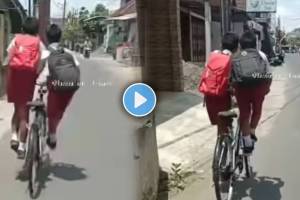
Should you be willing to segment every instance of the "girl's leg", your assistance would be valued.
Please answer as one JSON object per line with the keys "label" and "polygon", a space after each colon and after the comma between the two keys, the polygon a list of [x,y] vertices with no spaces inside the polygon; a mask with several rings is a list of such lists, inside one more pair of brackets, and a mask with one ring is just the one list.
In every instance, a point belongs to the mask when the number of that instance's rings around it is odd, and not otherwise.
{"label": "girl's leg", "polygon": [[19,105],[18,108],[18,116],[20,120],[19,123],[20,141],[20,143],[18,149],[18,157],[19,159],[23,159],[25,158],[25,154],[26,148],[25,150],[26,145],[26,141],[28,132],[28,127],[29,111],[26,105]]}
{"label": "girl's leg", "polygon": [[251,104],[251,95],[247,89],[239,89],[238,91],[237,89],[236,96],[238,105],[240,112],[240,116],[239,120],[240,126],[242,132],[244,144],[245,145],[244,152],[247,153],[251,153],[253,150],[254,144],[253,146],[253,141],[251,138],[251,130],[250,125],[251,109],[252,111]]}
{"label": "girl's leg", "polygon": [[48,116],[49,136],[47,140],[48,145],[51,149],[55,149],[57,144],[57,140],[56,135],[58,126],[64,115],[65,111],[73,97],[73,93],[68,94],[58,94],[52,91],[49,91],[48,98]]}
{"label": "girl's leg", "polygon": [[15,151],[17,151],[19,144],[18,134],[19,128],[19,121],[20,121],[18,117],[18,108],[15,103],[14,107],[14,111],[11,121],[11,126],[12,136],[10,144],[12,149]]}
{"label": "girl's leg", "polygon": [[255,131],[259,123],[262,113],[262,108],[264,100],[264,96],[256,96],[254,101],[253,104],[253,111],[252,113],[250,126],[251,128],[251,134],[255,134]]}

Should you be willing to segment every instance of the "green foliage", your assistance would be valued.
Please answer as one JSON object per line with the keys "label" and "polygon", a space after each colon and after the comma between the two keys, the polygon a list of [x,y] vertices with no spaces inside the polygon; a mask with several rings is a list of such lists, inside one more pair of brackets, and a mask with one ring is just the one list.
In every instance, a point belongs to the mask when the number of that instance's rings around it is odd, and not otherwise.
{"label": "green foliage", "polygon": [[288,44],[294,46],[300,46],[300,37],[290,37],[292,38],[288,38]]}
{"label": "green foliage", "polygon": [[102,4],[97,4],[94,10],[91,14],[91,17],[96,16],[108,16],[109,14],[109,10]]}
{"label": "green foliage", "polygon": [[65,26],[64,35],[64,39],[67,40],[72,41],[76,41],[84,36],[84,33],[81,25],[80,25],[78,16],[77,12],[73,10],[74,11],[69,12],[68,15],[67,22]]}
{"label": "green foliage", "polygon": [[182,164],[180,163],[172,163],[171,172],[169,175],[169,186],[168,186],[170,190],[183,191],[185,188],[186,183],[186,179],[194,173],[192,172],[187,172],[183,170],[182,169]]}
{"label": "green foliage", "polygon": [[101,27],[101,20],[97,19],[90,19],[91,17],[102,16],[108,16],[109,14],[109,10],[102,4],[98,4],[92,12],[91,12],[85,7],[81,7],[79,11],[74,10],[68,13],[67,22],[65,28],[64,35],[64,39],[72,41],[76,41],[84,39],[87,36],[94,38],[96,34],[97,33],[103,31]]}
{"label": "green foliage", "polygon": [[99,16],[100,17],[108,16],[109,14],[109,10],[102,4],[97,4],[94,10],[90,13],[83,7],[81,10],[80,15],[80,19],[81,25],[86,35],[92,37],[96,32],[100,32],[104,30],[101,29],[101,20],[96,18],[94,19],[86,20],[90,18]]}

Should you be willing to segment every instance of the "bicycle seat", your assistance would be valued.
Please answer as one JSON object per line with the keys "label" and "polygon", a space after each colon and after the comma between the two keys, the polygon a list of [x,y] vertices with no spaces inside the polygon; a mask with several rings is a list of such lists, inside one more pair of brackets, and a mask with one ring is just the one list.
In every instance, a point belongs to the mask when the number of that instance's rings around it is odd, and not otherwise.
{"label": "bicycle seat", "polygon": [[45,106],[44,102],[40,101],[31,101],[33,102],[29,102],[28,101],[27,106],[32,107],[44,107]]}
{"label": "bicycle seat", "polygon": [[231,110],[229,111],[219,112],[218,115],[219,117],[230,118],[237,118],[238,116],[238,115],[235,111]]}

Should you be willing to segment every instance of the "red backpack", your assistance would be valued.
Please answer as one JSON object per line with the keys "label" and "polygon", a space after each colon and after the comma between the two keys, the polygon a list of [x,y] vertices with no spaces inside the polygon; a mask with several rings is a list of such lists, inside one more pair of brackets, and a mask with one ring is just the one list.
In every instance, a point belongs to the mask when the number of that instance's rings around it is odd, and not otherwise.
{"label": "red backpack", "polygon": [[206,96],[221,96],[225,94],[228,90],[230,73],[231,73],[231,67],[232,63],[231,60],[231,56],[223,53],[221,52],[214,52],[210,54],[210,55],[206,66],[200,77],[199,92],[203,93]]}
{"label": "red backpack", "polygon": [[41,54],[40,51],[40,41],[39,37],[32,36],[28,35],[22,35],[20,34],[15,37],[14,45],[10,51],[10,58],[9,65],[11,68],[18,69],[22,69],[35,71],[37,68],[40,61]]}

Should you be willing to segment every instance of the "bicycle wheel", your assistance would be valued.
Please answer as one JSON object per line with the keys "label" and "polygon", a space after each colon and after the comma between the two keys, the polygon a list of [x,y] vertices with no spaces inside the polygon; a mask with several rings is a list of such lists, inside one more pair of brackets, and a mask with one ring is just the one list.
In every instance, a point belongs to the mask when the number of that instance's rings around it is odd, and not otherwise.
{"label": "bicycle wheel", "polygon": [[249,178],[252,176],[252,168],[250,164],[250,156],[244,156],[244,160],[245,166],[246,177]]}
{"label": "bicycle wheel", "polygon": [[43,158],[46,145],[47,130],[46,119],[46,113],[42,111],[41,111],[37,113],[36,121],[39,127],[39,155],[41,160],[39,161],[42,162],[43,162]]}
{"label": "bicycle wheel", "polygon": [[28,188],[30,193],[30,197],[34,199],[35,198],[36,198],[38,193],[39,187],[38,182],[39,162],[39,137],[38,132],[39,130],[37,125],[35,124],[34,123],[31,127],[29,136],[29,140],[27,156],[27,162],[29,179]]}
{"label": "bicycle wheel", "polygon": [[230,168],[231,170],[230,160],[229,162],[230,157],[229,155],[230,151],[229,149],[230,147],[229,138],[225,137],[219,137],[216,144],[215,149],[213,161],[213,179],[215,190],[215,192],[217,200],[228,200],[229,195],[232,181],[231,180],[231,175]]}

